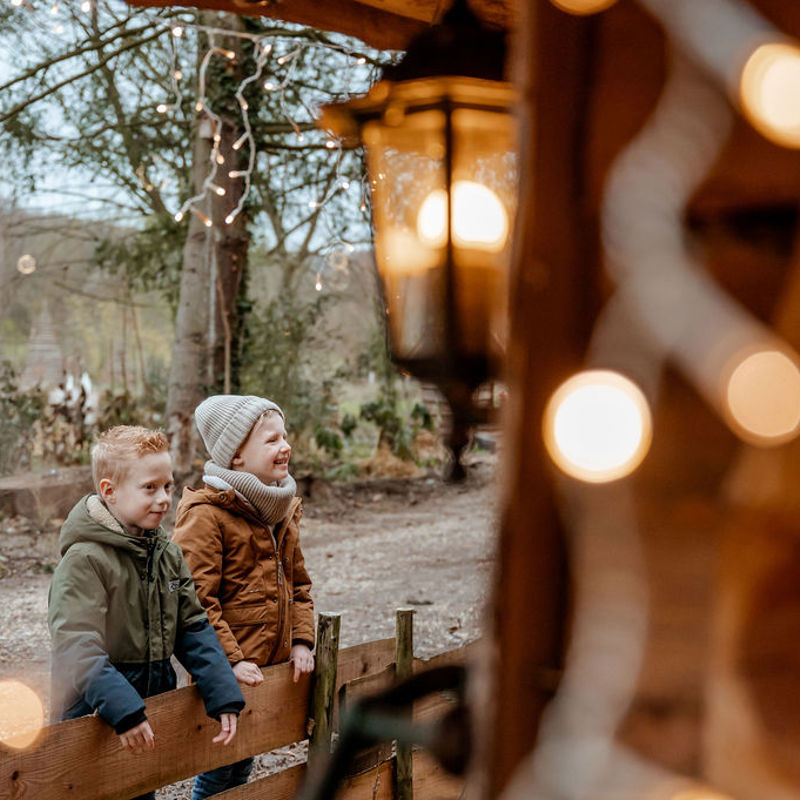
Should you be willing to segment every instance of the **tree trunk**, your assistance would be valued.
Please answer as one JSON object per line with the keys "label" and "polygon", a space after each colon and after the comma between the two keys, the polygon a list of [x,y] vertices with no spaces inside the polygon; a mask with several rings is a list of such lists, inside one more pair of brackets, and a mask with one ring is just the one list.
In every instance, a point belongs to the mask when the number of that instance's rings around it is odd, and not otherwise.
{"label": "tree trunk", "polygon": [[[175,473],[179,477],[189,473],[194,452],[200,444],[193,423],[193,410],[210,392],[235,392],[236,384],[231,355],[234,351],[239,330],[238,300],[242,287],[249,242],[245,210],[229,225],[224,220],[237,205],[241,197],[244,183],[241,177],[229,178],[229,171],[244,169],[248,155],[246,145],[240,150],[234,150],[233,144],[240,137],[243,128],[237,100],[229,88],[228,95],[209,99],[222,120],[218,153],[225,160],[218,166],[214,184],[225,190],[222,196],[209,192],[205,208],[197,208],[212,221],[214,227],[208,228],[196,213],[190,215],[188,235],[184,247],[178,309],[169,378],[166,427],[170,439]],[[192,194],[200,194],[209,171],[213,130],[197,125],[193,159]],[[232,65],[240,81],[244,56],[241,39],[233,38],[224,44],[238,55]],[[213,15],[201,14],[202,24],[217,25]],[[237,17],[233,24],[243,24]]]}
{"label": "tree trunk", "polygon": [[[191,213],[187,237],[184,246],[179,298],[169,375],[166,415],[166,432],[169,437],[175,476],[184,476],[190,471],[197,437],[192,423],[194,408],[204,399],[208,361],[208,335],[210,280],[210,260],[208,256],[208,238],[211,234],[200,218]],[[192,191],[197,194],[205,178],[210,151],[210,140],[200,136],[200,125],[195,134]]]}

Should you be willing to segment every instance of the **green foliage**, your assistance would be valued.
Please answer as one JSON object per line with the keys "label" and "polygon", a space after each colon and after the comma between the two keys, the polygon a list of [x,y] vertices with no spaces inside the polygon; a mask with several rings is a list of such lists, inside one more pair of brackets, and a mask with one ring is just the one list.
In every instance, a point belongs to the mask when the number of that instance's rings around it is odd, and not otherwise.
{"label": "green foliage", "polygon": [[100,431],[119,425],[140,425],[150,428],[158,428],[163,415],[164,401],[163,396],[159,399],[154,398],[152,394],[147,397],[137,397],[126,391],[116,393],[106,390],[101,397],[98,412],[96,428]]}
{"label": "green foliage", "polygon": [[358,420],[356,416],[350,413],[346,413],[339,426],[343,434],[346,438],[350,438],[358,425]]}
{"label": "green foliage", "polygon": [[391,396],[382,396],[377,400],[370,401],[361,405],[360,417],[375,424],[379,431],[379,445],[386,444],[395,455],[404,460],[414,460],[413,444],[417,434],[423,428],[432,429],[433,423],[431,415],[422,404],[417,403],[410,414],[406,417],[400,411],[396,393]]}
{"label": "green foliage", "polygon": [[18,470],[29,468],[34,437],[34,425],[41,413],[46,401],[43,392],[37,389],[26,391],[20,390],[17,375],[10,364],[4,361],[0,367],[0,415],[3,421],[0,427],[0,475],[6,475]]}
{"label": "green foliage", "polygon": [[262,310],[254,310],[246,326],[241,357],[240,380],[243,393],[268,397],[281,406],[295,438],[302,437],[329,418],[336,376],[322,374],[320,365],[314,357],[320,345],[314,329],[330,297],[320,296],[308,305],[282,298],[275,299]]}
{"label": "green foliage", "polygon": [[316,445],[332,455],[338,455],[343,449],[343,442],[341,437],[338,432],[329,426],[317,425],[314,431],[314,437]]}

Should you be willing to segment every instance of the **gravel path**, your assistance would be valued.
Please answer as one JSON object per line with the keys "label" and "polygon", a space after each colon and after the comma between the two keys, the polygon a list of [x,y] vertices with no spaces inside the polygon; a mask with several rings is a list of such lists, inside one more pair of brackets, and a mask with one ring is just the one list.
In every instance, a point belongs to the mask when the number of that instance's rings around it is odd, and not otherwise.
{"label": "gravel path", "polygon": [[[393,636],[396,608],[411,606],[416,609],[414,628],[415,654],[424,658],[479,637],[493,561],[494,535],[494,495],[491,465],[475,463],[465,484],[453,486],[432,478],[374,480],[334,486],[312,482],[301,529],[303,549],[312,579],[316,610],[342,612],[341,646]],[[56,555],[54,529],[38,531],[13,520],[0,523],[0,563],[6,576],[0,579],[0,678],[19,678],[35,689],[48,702],[49,640],[46,624],[47,592]],[[302,748],[294,746],[260,758],[255,775],[293,762],[302,756]],[[190,780],[159,791],[159,800],[182,800],[188,797]]]}

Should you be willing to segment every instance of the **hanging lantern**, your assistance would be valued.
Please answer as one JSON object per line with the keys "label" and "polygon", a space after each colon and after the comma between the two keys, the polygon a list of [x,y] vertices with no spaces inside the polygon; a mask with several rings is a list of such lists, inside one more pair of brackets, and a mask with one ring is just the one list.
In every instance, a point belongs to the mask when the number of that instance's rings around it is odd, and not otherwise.
{"label": "hanging lantern", "polygon": [[454,478],[464,475],[457,458],[467,441],[469,426],[486,415],[474,404],[475,389],[495,375],[505,340],[508,260],[516,198],[517,166],[511,114],[514,90],[504,79],[504,32],[485,29],[463,0],[457,0],[441,22],[412,41],[402,62],[388,69],[366,96],[322,108],[321,125],[353,144],[364,144],[375,234],[375,253],[384,293],[391,352],[396,363],[421,380],[436,384],[450,404],[453,416]]}

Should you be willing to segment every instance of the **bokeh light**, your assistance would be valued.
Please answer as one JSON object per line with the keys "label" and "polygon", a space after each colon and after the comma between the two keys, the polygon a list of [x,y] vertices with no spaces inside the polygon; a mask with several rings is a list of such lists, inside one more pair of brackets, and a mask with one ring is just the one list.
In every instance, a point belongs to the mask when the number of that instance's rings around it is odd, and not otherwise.
{"label": "bokeh light", "polygon": [[729,413],[745,438],[757,444],[779,444],[795,436],[800,426],[800,371],[796,362],[785,353],[774,349],[762,349],[742,356],[735,360],[727,381],[725,396]]}
{"label": "bokeh light", "polygon": [[42,702],[36,693],[26,685],[16,680],[2,680],[0,684],[0,743],[10,748],[19,749],[27,748],[36,740],[44,725],[44,712]]}
{"label": "bokeh light", "polygon": [[36,269],[37,264],[35,258],[29,254],[25,254],[20,256],[17,262],[17,269],[20,273],[25,275],[32,274]]}
{"label": "bokeh light", "polygon": [[773,142],[787,147],[800,148],[800,47],[785,43],[768,43],[758,46],[746,61],[740,80],[740,94],[742,106],[754,127]]}
{"label": "bokeh light", "polygon": [[[499,252],[505,245],[509,231],[508,217],[502,202],[492,190],[479,183],[464,180],[455,182],[453,186],[453,241],[457,246]],[[430,193],[421,204],[417,219],[417,232],[421,242],[430,247],[442,247],[446,244],[447,232],[446,224],[447,194],[442,188]]]}
{"label": "bokeh light", "polygon": [[552,4],[565,12],[577,15],[587,15],[597,13],[606,10],[617,2],[617,0],[551,0]]}
{"label": "bokeh light", "polygon": [[643,393],[632,381],[616,372],[605,370],[589,370],[578,374],[565,381],[553,394],[546,408],[543,425],[545,443],[550,456],[559,468],[572,477],[588,482],[597,483],[613,481],[629,474],[639,465],[649,449],[652,429],[650,411]]}

